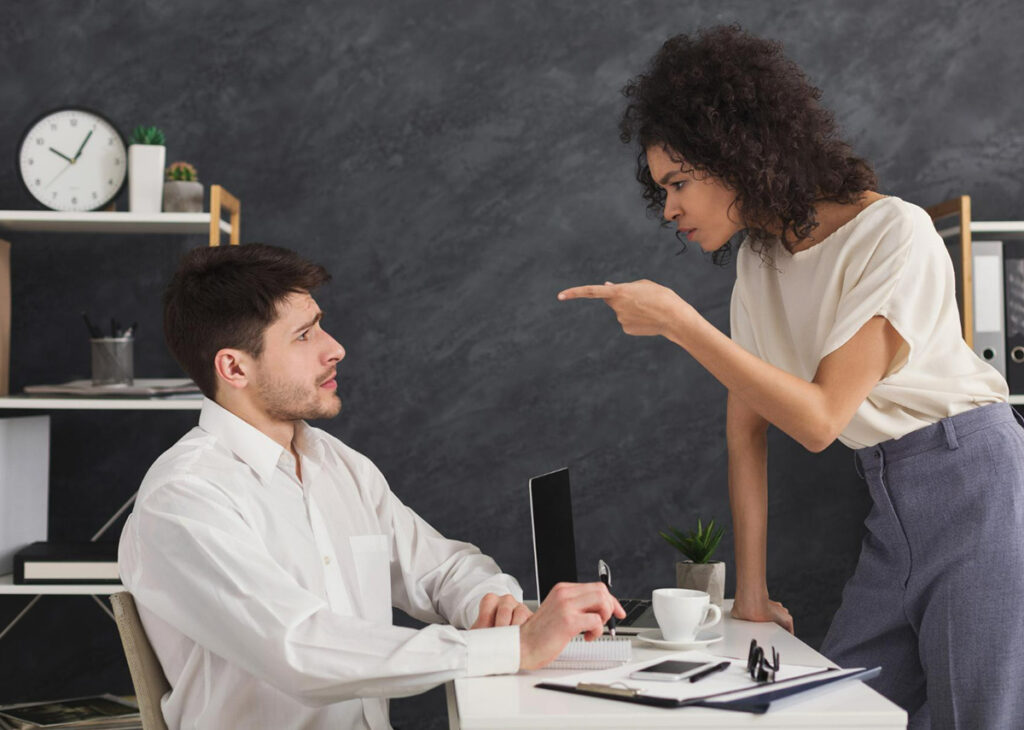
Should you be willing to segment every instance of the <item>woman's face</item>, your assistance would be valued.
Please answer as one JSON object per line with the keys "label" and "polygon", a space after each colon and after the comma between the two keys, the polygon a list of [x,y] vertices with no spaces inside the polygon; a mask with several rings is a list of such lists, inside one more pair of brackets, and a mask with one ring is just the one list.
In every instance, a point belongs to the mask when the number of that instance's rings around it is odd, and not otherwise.
{"label": "woman's face", "polygon": [[697,243],[704,251],[711,252],[723,246],[733,235],[746,227],[739,219],[735,193],[716,177],[690,169],[688,165],[675,161],[664,146],[656,145],[646,149],[646,158],[652,177],[666,192],[664,218],[675,223],[677,229],[685,234],[687,241]]}

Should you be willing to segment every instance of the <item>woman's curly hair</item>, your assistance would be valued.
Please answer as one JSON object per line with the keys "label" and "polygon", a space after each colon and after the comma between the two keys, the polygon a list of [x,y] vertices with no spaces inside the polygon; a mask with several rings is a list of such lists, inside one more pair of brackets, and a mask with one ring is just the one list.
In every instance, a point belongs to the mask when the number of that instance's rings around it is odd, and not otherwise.
{"label": "woman's curly hair", "polygon": [[[785,57],[780,43],[751,36],[736,25],[707,28],[693,37],[681,34],[668,39],[644,71],[622,89],[629,102],[619,126],[623,143],[637,142],[640,148],[637,159],[637,179],[643,186],[648,209],[659,214],[665,203],[665,191],[654,182],[645,155],[646,148],[660,144],[676,159],[702,174],[712,174],[736,192],[739,211],[753,249],[766,259],[771,243],[778,237],[788,249],[816,228],[815,202],[852,203],[877,184],[870,163],[853,155],[850,146],[839,138],[833,114],[820,105],[821,91],[812,85],[797,65]],[[726,263],[732,255],[730,242],[713,253],[715,263]]]}

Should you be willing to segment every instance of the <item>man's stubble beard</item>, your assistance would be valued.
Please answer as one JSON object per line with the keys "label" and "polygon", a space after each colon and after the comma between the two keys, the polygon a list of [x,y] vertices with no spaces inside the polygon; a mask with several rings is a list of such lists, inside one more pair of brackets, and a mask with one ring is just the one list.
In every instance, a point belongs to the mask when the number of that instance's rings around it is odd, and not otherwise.
{"label": "man's stubble beard", "polygon": [[321,392],[318,386],[313,387],[317,389],[312,393],[298,384],[272,381],[258,385],[257,391],[269,416],[276,420],[287,421],[310,420],[332,418],[341,411],[341,401],[336,391],[331,391],[332,398],[326,400],[317,397]]}

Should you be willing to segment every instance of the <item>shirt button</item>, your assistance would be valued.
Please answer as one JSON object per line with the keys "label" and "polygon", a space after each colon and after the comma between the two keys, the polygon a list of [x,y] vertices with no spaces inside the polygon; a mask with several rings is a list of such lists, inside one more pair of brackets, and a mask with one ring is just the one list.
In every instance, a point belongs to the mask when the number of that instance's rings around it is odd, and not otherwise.
{"label": "shirt button", "polygon": [[325,565],[329,565],[331,562],[330,557],[328,556],[324,556],[323,560]]}

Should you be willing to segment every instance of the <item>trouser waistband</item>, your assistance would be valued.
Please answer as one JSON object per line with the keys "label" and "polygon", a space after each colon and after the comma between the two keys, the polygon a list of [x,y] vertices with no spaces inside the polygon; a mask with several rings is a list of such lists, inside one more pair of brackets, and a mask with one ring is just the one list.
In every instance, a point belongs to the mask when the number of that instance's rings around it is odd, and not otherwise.
{"label": "trouser waistband", "polygon": [[959,440],[974,432],[996,425],[1007,423],[1017,423],[1024,426],[1024,418],[1006,402],[980,406],[953,416],[945,418],[898,438],[891,439],[872,446],[858,449],[853,453],[857,472],[863,478],[864,466],[880,460],[889,463],[936,448],[958,449]]}

